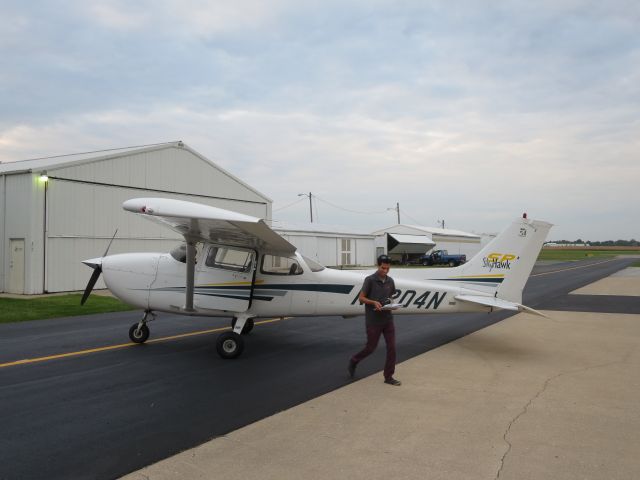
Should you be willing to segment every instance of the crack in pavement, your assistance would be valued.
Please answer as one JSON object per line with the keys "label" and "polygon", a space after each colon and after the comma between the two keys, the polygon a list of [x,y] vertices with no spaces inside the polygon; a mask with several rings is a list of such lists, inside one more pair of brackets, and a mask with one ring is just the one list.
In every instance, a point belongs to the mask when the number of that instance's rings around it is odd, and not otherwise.
{"label": "crack in pavement", "polygon": [[625,363],[631,356],[635,350],[635,348],[633,348],[620,359],[608,362],[559,373],[546,379],[541,389],[532,397],[529,400],[523,408],[509,423],[503,435],[503,439],[507,445],[507,448],[500,460],[500,465],[494,480],[498,480],[502,472],[506,458],[512,450],[512,444],[507,438],[513,425],[522,417],[527,413],[529,408],[535,400],[539,398],[545,391],[551,382],[552,381],[563,376],[579,373],[598,368],[606,367],[618,363]]}

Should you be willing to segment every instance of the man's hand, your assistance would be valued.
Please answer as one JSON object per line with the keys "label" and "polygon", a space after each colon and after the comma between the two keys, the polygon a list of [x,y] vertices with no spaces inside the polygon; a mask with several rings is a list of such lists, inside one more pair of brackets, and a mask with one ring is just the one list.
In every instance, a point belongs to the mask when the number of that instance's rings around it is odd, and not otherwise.
{"label": "man's hand", "polygon": [[381,311],[382,309],[382,304],[379,302],[374,300],[373,305],[376,311]]}

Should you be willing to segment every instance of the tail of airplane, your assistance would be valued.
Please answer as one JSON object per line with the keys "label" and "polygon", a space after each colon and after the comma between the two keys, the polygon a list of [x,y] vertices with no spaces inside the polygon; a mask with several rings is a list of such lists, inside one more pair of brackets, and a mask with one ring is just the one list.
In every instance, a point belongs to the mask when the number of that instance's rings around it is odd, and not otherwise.
{"label": "tail of airplane", "polygon": [[468,262],[458,268],[454,278],[462,280],[472,288],[493,293],[495,298],[519,304],[522,302],[522,292],[552,224],[543,221],[529,220],[524,216],[511,224]]}

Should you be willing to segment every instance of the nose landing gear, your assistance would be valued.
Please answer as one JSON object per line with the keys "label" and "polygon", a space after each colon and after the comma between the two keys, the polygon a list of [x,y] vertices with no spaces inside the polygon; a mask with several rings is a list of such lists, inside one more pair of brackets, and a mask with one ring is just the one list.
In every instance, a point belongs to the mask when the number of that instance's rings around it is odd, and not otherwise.
{"label": "nose landing gear", "polygon": [[[129,330],[129,337],[132,342],[140,344],[144,343],[149,337],[150,331],[146,323],[155,319],[155,314],[149,310],[145,310],[144,314],[142,318],[139,323],[133,324]],[[147,319],[150,315],[152,319]]]}

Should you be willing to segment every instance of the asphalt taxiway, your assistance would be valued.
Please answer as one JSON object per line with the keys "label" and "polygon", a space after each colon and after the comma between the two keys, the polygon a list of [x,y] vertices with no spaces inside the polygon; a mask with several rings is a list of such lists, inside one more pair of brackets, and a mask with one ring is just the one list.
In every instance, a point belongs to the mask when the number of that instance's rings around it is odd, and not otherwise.
{"label": "asphalt taxiway", "polygon": [[[362,344],[362,318],[321,317],[289,319],[259,325],[249,337],[244,356],[234,361],[219,360],[214,347],[215,331],[225,327],[227,322],[164,315],[151,325],[153,343],[132,347],[125,341],[129,325],[137,319],[138,313],[123,313],[0,325],[0,421],[4,428],[0,440],[0,478],[114,478],[143,467],[338,389],[345,392],[359,384],[380,387],[379,375],[368,376],[379,371],[384,353],[382,347],[357,372],[363,380],[350,385],[345,372],[346,359]],[[540,309],[572,310],[574,299],[580,297],[595,313],[618,309],[617,299],[609,295],[567,295],[571,292],[622,269],[634,260],[620,259],[607,261],[597,260],[537,267],[525,290],[525,304]],[[397,319],[399,360],[404,362],[511,316],[507,313],[448,316],[402,316]],[[638,303],[632,298],[626,309],[638,309]],[[244,452],[243,445],[237,445],[237,453]]]}

